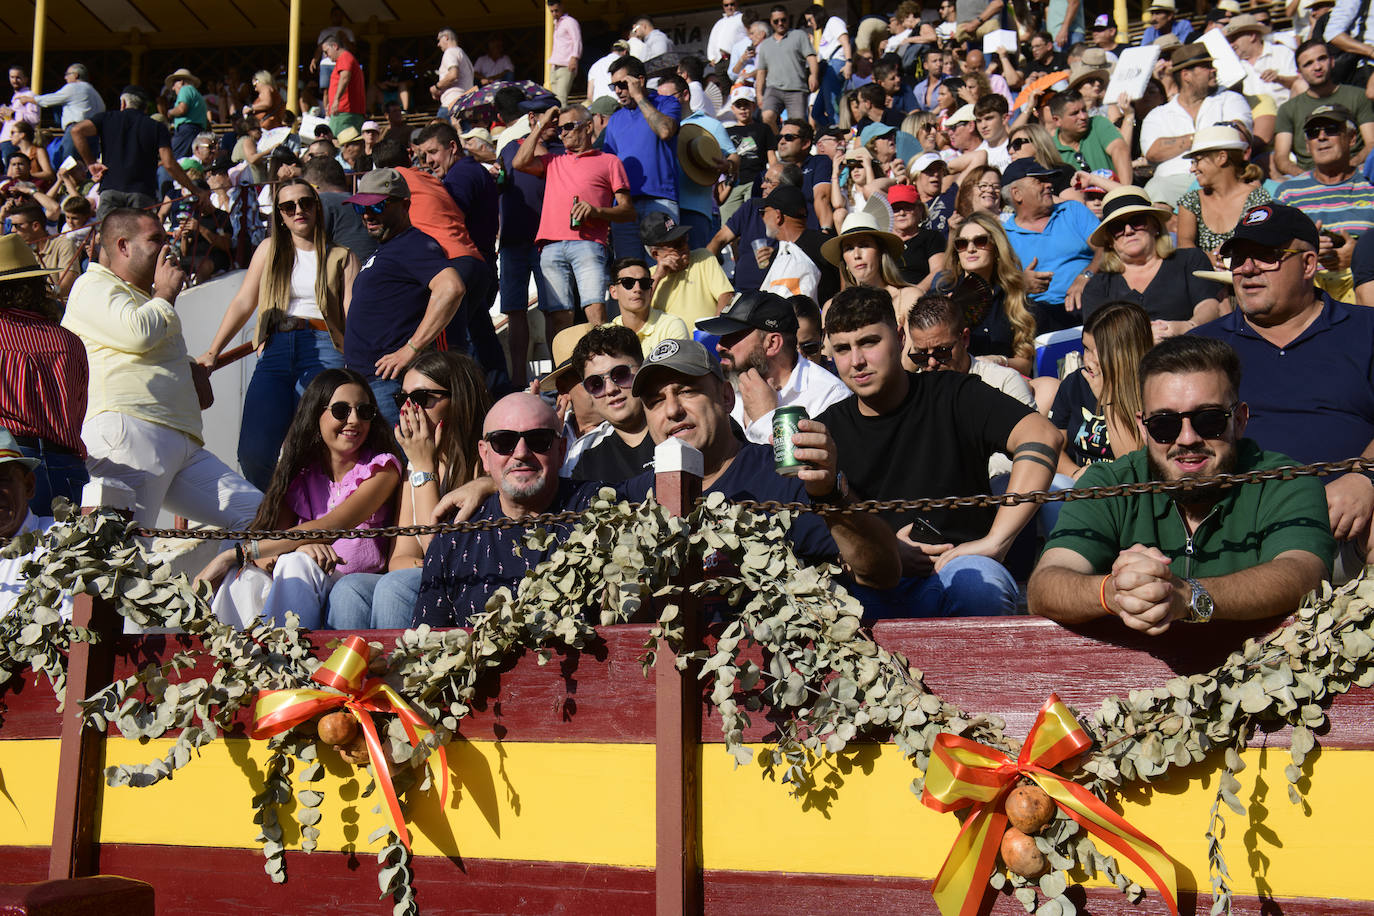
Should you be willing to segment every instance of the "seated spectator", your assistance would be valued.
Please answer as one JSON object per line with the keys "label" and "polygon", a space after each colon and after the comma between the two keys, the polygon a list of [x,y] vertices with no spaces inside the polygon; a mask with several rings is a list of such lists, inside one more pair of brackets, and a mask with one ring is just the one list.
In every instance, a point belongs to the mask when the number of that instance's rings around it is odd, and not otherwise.
{"label": "seated spectator", "polygon": [[[23,457],[13,436],[4,427],[0,427],[0,540],[5,541],[32,532],[46,530],[55,521],[49,516],[40,516],[31,508],[37,485],[34,472],[40,465],[39,459]],[[29,579],[25,564],[37,558],[35,552],[11,558],[0,557],[0,619],[10,613]],[[64,619],[70,620],[72,613],[72,598],[64,593],[58,609]]]}
{"label": "seated spectator", "polygon": [[[826,335],[840,378],[857,396],[830,407],[819,418],[837,442],[839,468],[859,497],[888,500],[989,493],[988,460],[996,451],[1010,454],[1014,461],[1007,490],[1019,492],[1047,487],[1059,455],[1060,437],[1048,420],[1027,406],[967,375],[943,372],[908,373],[901,367],[904,333],[897,323],[889,296],[884,291],[855,286],[838,294],[826,314]],[[883,518],[897,534],[902,553],[902,584],[890,593],[868,596],[883,616],[953,616],[1012,614],[1018,593],[1013,577],[999,562],[1036,511],[1031,504],[976,510],[934,510],[924,513],[884,513]]]}
{"label": "seated spectator", "polygon": [[712,317],[727,305],[734,294],[734,290],[715,257],[706,249],[690,250],[687,241],[689,228],[664,213],[655,211],[644,216],[640,225],[640,239],[654,261],[652,307],[682,320],[689,325],[701,318]]}
{"label": "seated spectator", "polygon": [[[1030,612],[1072,625],[1115,614],[1129,627],[1153,636],[1167,631],[1174,621],[1255,620],[1287,614],[1329,574],[1334,548],[1319,483],[1311,477],[1223,487],[1203,486],[1172,494],[1159,493],[1066,503],[1028,586]],[[1148,445],[1117,461],[1097,464],[1079,478],[1079,486],[1115,485],[1265,469],[1293,463],[1287,455],[1266,451],[1245,435],[1249,409],[1240,396],[1241,364],[1234,350],[1218,340],[1184,337],[1165,340],[1149,352],[1141,366],[1141,423]]]}
{"label": "seated spectator", "polygon": [[[282,453],[251,530],[359,529],[384,527],[392,522],[401,472],[394,439],[380,416],[367,380],[351,370],[334,368],[323,371],[306,387],[282,448]],[[344,572],[378,572],[385,568],[386,543],[376,538],[340,538],[331,543],[293,540],[249,540],[219,554],[195,578],[217,585],[211,608],[220,620],[247,629],[261,618],[281,627],[288,611],[299,615],[301,627],[319,629],[328,592]],[[275,557],[269,575],[258,565]]]}
{"label": "seated spectator", "polygon": [[1249,145],[1243,132],[1226,125],[1215,125],[1198,130],[1186,155],[1199,186],[1178,198],[1178,245],[1183,248],[1197,247],[1213,255],[1234,232],[1242,214],[1251,208],[1270,201],[1270,194],[1262,185],[1263,173],[1259,166],[1247,161]]}
{"label": "seated spectator", "polygon": [[50,284],[54,293],[60,301],[65,301],[80,272],[80,253],[77,247],[67,235],[50,235],[44,208],[35,202],[29,201],[7,209],[9,220],[14,233],[19,235],[45,268],[51,270]]}
{"label": "seated spectator", "polygon": [[919,295],[919,289],[902,278],[898,264],[903,254],[903,243],[900,237],[891,232],[879,230],[875,217],[863,211],[846,216],[840,235],[826,242],[821,249],[822,256],[839,269],[842,289],[861,287],[884,290],[893,304],[895,320],[902,320]]}
{"label": "seated spectator", "polygon": [[1267,96],[1278,106],[1289,100],[1292,90],[1306,86],[1299,77],[1293,51],[1281,44],[1266,40],[1271,31],[1270,27],[1251,14],[1242,14],[1233,18],[1226,26],[1225,35],[1245,71],[1245,77],[1241,89],[1244,95],[1251,98]]}
{"label": "seated spectator", "polygon": [[34,459],[35,486],[29,505],[36,515],[51,515],[53,498],[62,497],[79,504],[82,486],[90,479],[84,463],[85,450],[81,438],[89,377],[86,353],[79,338],[59,325],[60,306],[51,296],[48,283],[53,271],[42,266],[17,234],[0,236],[0,420],[24,459]]}
{"label": "seated spectator", "polygon": [[306,164],[302,171],[302,177],[314,187],[319,197],[327,244],[349,248],[360,265],[371,259],[379,244],[368,234],[360,216],[347,201],[351,193],[351,183],[340,165],[334,159],[318,159]]}
{"label": "seated spectator", "polygon": [[[230,269],[233,232],[229,214],[215,206],[212,199],[208,197],[187,201],[188,208],[180,224],[175,239],[177,252],[182,259],[189,274],[198,282],[203,282],[216,274]],[[202,179],[194,182],[198,190],[210,191],[210,185]]]}
{"label": "seated spectator", "polygon": [[[746,198],[725,223],[708,244],[707,251],[719,257],[726,246],[730,246],[734,265],[733,283],[742,289],[756,289],[760,287],[767,272],[767,266],[761,266],[757,259],[755,243],[768,237],[762,214],[763,200],[779,187],[801,187],[805,175],[798,165],[775,162],[766,167],[759,178],[760,196]],[[830,185],[826,183],[825,188],[828,195]]]}
{"label": "seated spectator", "polygon": [[726,379],[736,391],[731,416],[744,430],[749,441],[766,445],[773,441],[773,414],[779,407],[802,406],[808,417],[816,417],[830,406],[852,395],[839,378],[799,354],[796,339],[798,322],[791,302],[776,294],[763,291],[741,292],[718,317],[699,321],[696,329],[718,337],[717,351]]}
{"label": "seated spectator", "polygon": [[902,278],[922,292],[929,288],[933,276],[943,271],[945,266],[945,240],[941,234],[923,225],[925,210],[913,185],[895,185],[888,189],[887,198],[892,211],[892,231],[904,243],[899,268]]}
{"label": "seated spectator", "polygon": [[760,210],[769,244],[763,247],[755,246],[753,254],[760,260],[767,258],[767,270],[759,289],[785,296],[804,295],[826,301],[838,291],[840,283],[839,276],[832,264],[821,253],[828,236],[817,230],[807,228],[807,206],[802,190],[794,187],[779,187],[762,200]]}
{"label": "seated spectator", "polygon": [[1129,145],[1117,129],[1106,117],[1089,114],[1086,101],[1078,91],[1072,89],[1056,96],[1049,107],[1059,127],[1054,136],[1059,151],[1067,163],[1079,170],[1088,172],[1110,170],[1120,182],[1131,181],[1133,174]]}
{"label": "seated spectator", "polygon": [[355,175],[371,170],[372,162],[366,151],[365,141],[360,131],[356,128],[350,126],[343,129],[337,138],[339,151],[336,158],[348,174]]}
{"label": "seated spectator", "polygon": [[651,349],[665,339],[690,339],[692,335],[686,323],[680,318],[649,306],[654,283],[648,266],[641,258],[619,258],[611,266],[610,298],[616,303],[619,313],[609,324],[616,326],[623,326],[634,332],[640,342],[641,349]]}
{"label": "seated spectator", "polygon": [[[91,233],[95,227],[93,209],[89,200],[77,194],[72,194],[62,199],[61,208],[64,222],[62,228],[64,235],[70,239],[79,250],[84,248]],[[82,269],[84,269],[87,259],[82,251]]]}
{"label": "seated spectator", "polygon": [[[398,394],[400,421],[396,428],[397,441],[408,462],[402,487],[396,522],[405,526],[428,524],[441,497],[479,474],[478,442],[483,421],[492,404],[481,369],[470,357],[449,351],[428,351],[417,356],[406,368]],[[347,570],[328,595],[327,627],[340,630],[404,628],[410,626],[420,585],[423,557],[434,535],[416,535],[397,539],[383,573]]]}
{"label": "seated spectator", "polygon": [[[1319,233],[1310,219],[1298,209],[1270,202],[1245,214],[1235,236],[1221,248],[1222,262],[1234,272],[1237,310],[1190,333],[1226,341],[1238,352],[1245,374],[1238,394],[1249,406],[1249,431],[1255,440],[1302,463],[1340,460],[1356,456],[1374,457],[1374,312],[1344,304],[1318,293],[1312,284],[1318,268]],[[1374,486],[1366,474],[1352,473],[1325,478],[1330,527],[1341,547],[1335,579],[1342,581],[1363,568],[1369,555],[1370,522],[1374,514]]]}
{"label": "seated spectator", "polygon": [[1356,163],[1367,164],[1370,151],[1374,146],[1374,107],[1363,88],[1341,83],[1335,76],[1334,56],[1324,41],[1318,39],[1305,41],[1297,48],[1296,58],[1299,74],[1307,84],[1305,91],[1294,92],[1288,101],[1278,107],[1273,158],[1274,168],[1281,175],[1297,175],[1312,168],[1312,161],[1305,138],[1303,125],[1308,115],[1319,106],[1341,105],[1353,114],[1358,126],[1358,133],[1353,146]]}
{"label": "seated spectator", "polygon": [[[1043,168],[1053,173],[1051,181],[1057,202],[1066,198],[1060,197],[1071,187],[1076,170],[1064,160],[1052,135],[1041,123],[1032,121],[1018,125],[1011,130],[1008,148],[1011,159],[1031,159]],[[1007,169],[1002,169],[1002,186],[1004,193],[1010,182],[1006,175]],[[1003,206],[1007,203],[1005,193],[1002,199]]]}
{"label": "seated spectator", "polygon": [[1219,316],[1225,292],[1220,282],[1195,276],[1196,272],[1213,270],[1211,260],[1198,248],[1175,249],[1167,228],[1168,215],[1152,205],[1142,189],[1128,186],[1114,190],[1104,198],[1102,220],[1090,238],[1091,245],[1104,251],[1100,270],[1090,279],[1083,292],[1083,316],[1085,322],[1108,301],[1121,300],[1136,302],[1150,315],[1155,341],[1182,334]]}
{"label": "seated spectator", "polygon": [[600,425],[578,440],[571,449],[560,473],[577,481],[602,481],[617,483],[637,476],[652,465],[654,447],[640,399],[631,393],[633,379],[643,361],[640,339],[625,327],[606,326],[592,329],[579,340],[573,350],[570,372],[590,398],[595,413],[601,420]]}
{"label": "seated spectator", "polygon": [[[960,183],[955,203],[955,211],[961,219],[966,219],[974,212],[979,210],[1000,216],[1003,207],[1001,171],[988,165],[969,170]],[[894,208],[894,231],[895,227],[895,206]],[[888,199],[891,203],[891,192]]]}
{"label": "seated spectator", "polygon": [[1011,205],[1012,215],[1004,224],[1011,245],[1026,270],[1030,306],[1038,331],[1043,332],[1072,327],[1079,323],[1082,291],[1101,261],[1102,253],[1088,242],[1097,225],[1097,220],[1085,205],[1076,201],[1055,202],[1052,181],[1054,173],[1030,159],[1013,160],[1003,178],[1004,193]]}
{"label": "seated spectator", "polygon": [[931,289],[942,295],[952,295],[970,275],[983,282],[974,284],[980,295],[986,287],[987,303],[978,313],[970,315],[970,354],[1007,365],[1025,376],[1031,376],[1035,347],[1036,323],[1028,305],[1025,275],[1004,229],[996,216],[983,212],[974,212],[952,234],[944,256],[950,270],[935,277]]}

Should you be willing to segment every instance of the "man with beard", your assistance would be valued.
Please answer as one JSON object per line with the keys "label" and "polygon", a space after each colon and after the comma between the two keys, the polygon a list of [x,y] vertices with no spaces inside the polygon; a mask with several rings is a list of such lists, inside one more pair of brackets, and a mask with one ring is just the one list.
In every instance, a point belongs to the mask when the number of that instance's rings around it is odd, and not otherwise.
{"label": "man with beard", "polygon": [[[1172,494],[1158,493],[1067,503],[1028,584],[1029,611],[1069,625],[1115,614],[1128,627],[1154,636],[1165,632],[1174,621],[1254,620],[1288,613],[1329,574],[1335,549],[1320,484],[1311,477],[1223,487],[1205,486]],[[1147,445],[1115,462],[1093,465],[1079,478],[1078,487],[1135,483],[1266,469],[1294,463],[1288,456],[1263,450],[1244,437],[1250,407],[1240,399],[1241,364],[1235,350],[1221,340],[1176,336],[1149,350],[1140,365],[1143,411],[1138,420]]]}
{"label": "man with beard", "polygon": [[806,408],[808,417],[815,417],[831,405],[851,396],[851,392],[838,378],[800,354],[797,345],[798,320],[790,302],[775,293],[757,291],[741,292],[721,315],[696,323],[699,330],[719,337],[717,352],[726,377],[736,392],[730,416],[744,429],[749,441],[766,445],[772,441],[772,419],[776,408],[793,405]]}

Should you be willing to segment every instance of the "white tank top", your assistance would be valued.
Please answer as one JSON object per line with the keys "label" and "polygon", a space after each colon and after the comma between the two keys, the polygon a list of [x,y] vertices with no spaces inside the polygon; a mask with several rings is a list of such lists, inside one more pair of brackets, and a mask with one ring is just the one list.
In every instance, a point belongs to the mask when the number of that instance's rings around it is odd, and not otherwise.
{"label": "white tank top", "polygon": [[304,250],[297,248],[290,286],[290,300],[287,310],[288,316],[306,319],[323,320],[323,315],[316,298],[315,284],[317,268],[317,256],[313,250]]}

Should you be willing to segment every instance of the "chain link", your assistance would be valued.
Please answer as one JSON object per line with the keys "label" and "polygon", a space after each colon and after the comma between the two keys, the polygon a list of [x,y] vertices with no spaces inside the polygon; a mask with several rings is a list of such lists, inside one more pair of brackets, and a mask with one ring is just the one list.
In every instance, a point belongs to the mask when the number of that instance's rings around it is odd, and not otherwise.
{"label": "chain link", "polygon": [[[840,507],[794,502],[739,500],[736,505],[764,512],[790,511],[795,513],[842,514],[981,508],[1120,497],[1129,495],[1168,494],[1198,489],[1330,475],[1340,473],[1374,471],[1374,459],[1357,457],[1333,462],[1323,462],[1199,478],[1183,478],[1176,481],[1156,481],[1072,489],[958,497],[937,497],[897,500],[865,500]],[[205,540],[257,540],[332,541],[343,538],[386,538],[537,527],[572,522],[584,515],[582,511],[570,510],[515,519],[509,518],[365,529],[256,530],[137,528],[134,532],[141,537]]]}

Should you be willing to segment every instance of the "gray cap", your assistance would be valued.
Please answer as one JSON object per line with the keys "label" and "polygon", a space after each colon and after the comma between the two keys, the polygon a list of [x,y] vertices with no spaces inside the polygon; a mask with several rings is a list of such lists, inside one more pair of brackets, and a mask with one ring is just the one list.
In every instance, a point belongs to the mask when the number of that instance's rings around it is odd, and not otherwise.
{"label": "gray cap", "polygon": [[347,202],[367,206],[379,203],[388,198],[410,199],[410,191],[404,178],[395,168],[383,168],[366,172],[358,182],[357,191]]}
{"label": "gray cap", "polygon": [[702,344],[694,340],[680,339],[668,339],[657,344],[645,359],[635,377],[632,387],[632,396],[641,397],[649,386],[649,379],[667,370],[689,377],[702,377],[710,374],[723,381],[724,376],[719,363]]}

